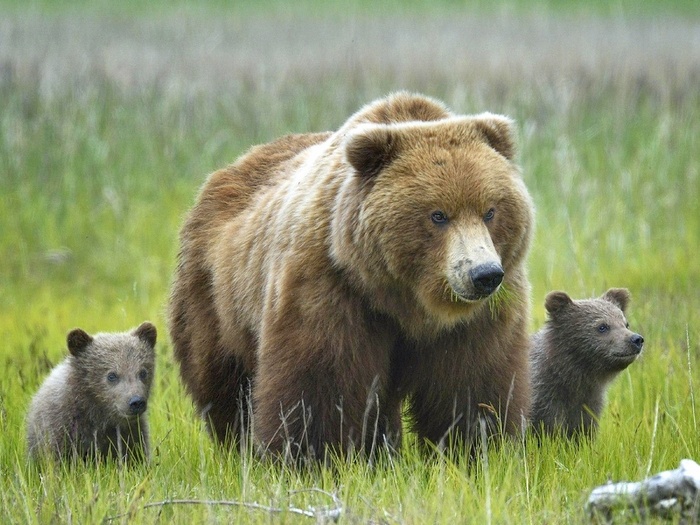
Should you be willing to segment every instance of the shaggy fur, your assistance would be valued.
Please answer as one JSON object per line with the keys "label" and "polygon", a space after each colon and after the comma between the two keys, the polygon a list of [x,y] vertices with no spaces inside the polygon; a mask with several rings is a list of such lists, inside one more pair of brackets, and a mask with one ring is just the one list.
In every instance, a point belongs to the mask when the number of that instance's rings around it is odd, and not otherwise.
{"label": "shaggy fur", "polygon": [[66,336],[70,355],[51,372],[33,399],[27,418],[28,451],[30,456],[53,455],[56,459],[110,457],[130,461],[147,459],[149,450],[149,436],[145,412],[153,378],[156,336],[156,329],[150,322],[145,322],[130,333],[102,333],[92,336],[80,329],[74,329]]}
{"label": "shaggy fur", "polygon": [[411,420],[420,438],[436,443],[452,437],[472,439],[480,415],[489,421],[489,431],[518,432],[529,398],[527,321],[529,286],[524,265],[532,227],[533,206],[514,161],[512,121],[498,115],[454,116],[440,102],[402,92],[368,105],[350,118],[337,132],[289,136],[252,149],[232,165],[209,176],[182,229],[180,254],[170,302],[170,331],[182,378],[217,439],[241,438],[254,414],[253,432],[260,447],[286,456],[323,457],[326,451],[371,450],[381,445],[400,442],[402,401],[408,398]]}
{"label": "shaggy fur", "polygon": [[562,433],[568,437],[594,434],[604,406],[606,389],[614,377],[636,360],[642,350],[644,340],[642,336],[629,330],[625,314],[630,296],[627,289],[611,288],[599,298],[573,301],[565,292],[556,291],[547,295],[545,305],[549,318],[544,327],[532,337],[531,370],[533,385],[533,402],[531,414],[531,421],[535,432]]}

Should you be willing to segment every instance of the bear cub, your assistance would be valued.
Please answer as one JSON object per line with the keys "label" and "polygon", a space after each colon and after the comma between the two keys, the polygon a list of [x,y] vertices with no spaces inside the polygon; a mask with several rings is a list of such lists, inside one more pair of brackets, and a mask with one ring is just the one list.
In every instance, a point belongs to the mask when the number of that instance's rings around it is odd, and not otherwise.
{"label": "bear cub", "polygon": [[597,427],[597,421],[603,409],[606,389],[612,380],[638,357],[642,350],[644,340],[642,336],[629,330],[625,313],[630,297],[629,290],[621,288],[611,288],[599,298],[583,300],[573,300],[564,292],[554,291],[548,294],[545,301],[548,319],[544,327],[532,336],[531,367],[533,402],[531,409],[531,422],[536,433],[558,434],[577,439],[583,435],[593,435]]}
{"label": "bear cub", "polygon": [[68,333],[67,344],[70,355],[53,369],[33,399],[27,418],[28,453],[33,459],[43,455],[51,455],[57,459],[83,459],[114,458],[120,461],[142,461],[148,458],[149,440],[147,421],[145,415],[154,372],[156,329],[150,322],[145,322],[131,332],[115,333],[100,333],[93,336],[78,328]]}

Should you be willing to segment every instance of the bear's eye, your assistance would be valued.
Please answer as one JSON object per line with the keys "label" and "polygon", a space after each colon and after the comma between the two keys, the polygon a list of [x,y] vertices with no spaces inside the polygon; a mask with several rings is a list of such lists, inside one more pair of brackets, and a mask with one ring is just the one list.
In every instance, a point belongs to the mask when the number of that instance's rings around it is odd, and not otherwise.
{"label": "bear's eye", "polygon": [[494,208],[490,208],[483,217],[484,222],[489,222],[494,218],[495,214],[495,210]]}
{"label": "bear's eye", "polygon": [[628,329],[629,329],[629,322],[626,322],[625,324],[625,328]]}
{"label": "bear's eye", "polygon": [[608,324],[604,323],[602,323],[597,328],[599,333],[604,333],[608,331],[609,329],[609,328]]}
{"label": "bear's eye", "polygon": [[442,211],[439,210],[437,211],[432,212],[431,217],[432,222],[437,225],[443,225],[447,223],[448,222],[448,218],[446,214]]}
{"label": "bear's eye", "polygon": [[114,372],[109,372],[107,375],[107,381],[110,383],[116,383],[118,380],[119,379],[117,374]]}
{"label": "bear's eye", "polygon": [[148,376],[148,371],[145,369],[143,369],[139,371],[138,377],[141,381],[145,381],[146,380]]}

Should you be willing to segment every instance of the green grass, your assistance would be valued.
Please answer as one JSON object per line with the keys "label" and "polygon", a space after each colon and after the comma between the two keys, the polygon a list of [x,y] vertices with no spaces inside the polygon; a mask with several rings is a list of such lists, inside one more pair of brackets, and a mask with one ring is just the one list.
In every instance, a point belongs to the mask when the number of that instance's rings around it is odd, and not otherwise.
{"label": "green grass", "polygon": [[[0,361],[0,523],[99,522],[112,517],[117,522],[309,522],[307,517],[234,507],[196,505],[143,508],[145,504],[169,499],[230,500],[283,508],[333,505],[328,495],[297,490],[318,488],[334,494],[343,502],[345,523],[577,523],[586,521],[582,506],[592,488],[609,480],[636,479],[676,466],[682,457],[700,458],[697,388],[700,383],[699,208],[700,50],[692,44],[695,25],[682,16],[690,4],[661,4],[654,19],[626,10],[622,18],[609,17],[607,9],[593,10],[574,22],[552,1],[523,17],[504,12],[466,16],[448,3],[406,11],[390,23],[386,12],[373,19],[360,3],[347,24],[321,14],[311,20],[282,10],[219,15],[216,4],[186,20],[161,5],[157,15],[147,10],[109,16],[89,10],[76,20],[74,4],[40,15],[41,2],[25,8],[8,2],[0,33]],[[611,286],[627,286],[633,294],[629,321],[647,340],[644,355],[614,382],[597,440],[577,448],[558,440],[547,440],[540,448],[514,443],[492,448],[473,465],[422,458],[409,437],[402,453],[373,467],[358,462],[312,472],[298,472],[259,461],[246,452],[220,450],[208,439],[180,383],[166,329],[164,311],[175,261],[178,228],[207,173],[230,162],[250,145],[288,132],[334,129],[363,103],[403,87],[440,98],[462,113],[489,110],[513,115],[520,128],[520,163],[537,208],[537,226],[530,258],[534,331],[543,321],[545,292],[561,288],[576,297],[598,295]],[[157,377],[150,409],[154,454],[151,465],[125,471],[111,464],[40,469],[26,461],[23,420],[29,401],[50,368],[65,355],[65,333],[76,326],[92,331],[124,330],[148,318],[159,327]]]}

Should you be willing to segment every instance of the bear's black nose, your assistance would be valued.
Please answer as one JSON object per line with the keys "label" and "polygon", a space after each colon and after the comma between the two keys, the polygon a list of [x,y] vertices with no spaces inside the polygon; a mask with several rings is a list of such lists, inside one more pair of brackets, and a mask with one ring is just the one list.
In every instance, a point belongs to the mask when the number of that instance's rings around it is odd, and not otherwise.
{"label": "bear's black nose", "polygon": [[139,396],[135,396],[130,399],[129,404],[129,409],[132,415],[137,415],[142,414],[146,410],[147,402],[143,397]]}
{"label": "bear's black nose", "polygon": [[644,338],[642,336],[638,334],[633,334],[630,339],[630,343],[636,348],[640,350],[641,350],[644,342]]}
{"label": "bear's black nose", "polygon": [[476,294],[482,297],[486,297],[495,291],[502,282],[504,274],[503,268],[498,263],[487,263],[475,267],[470,270],[468,275],[472,281],[474,288]]}

